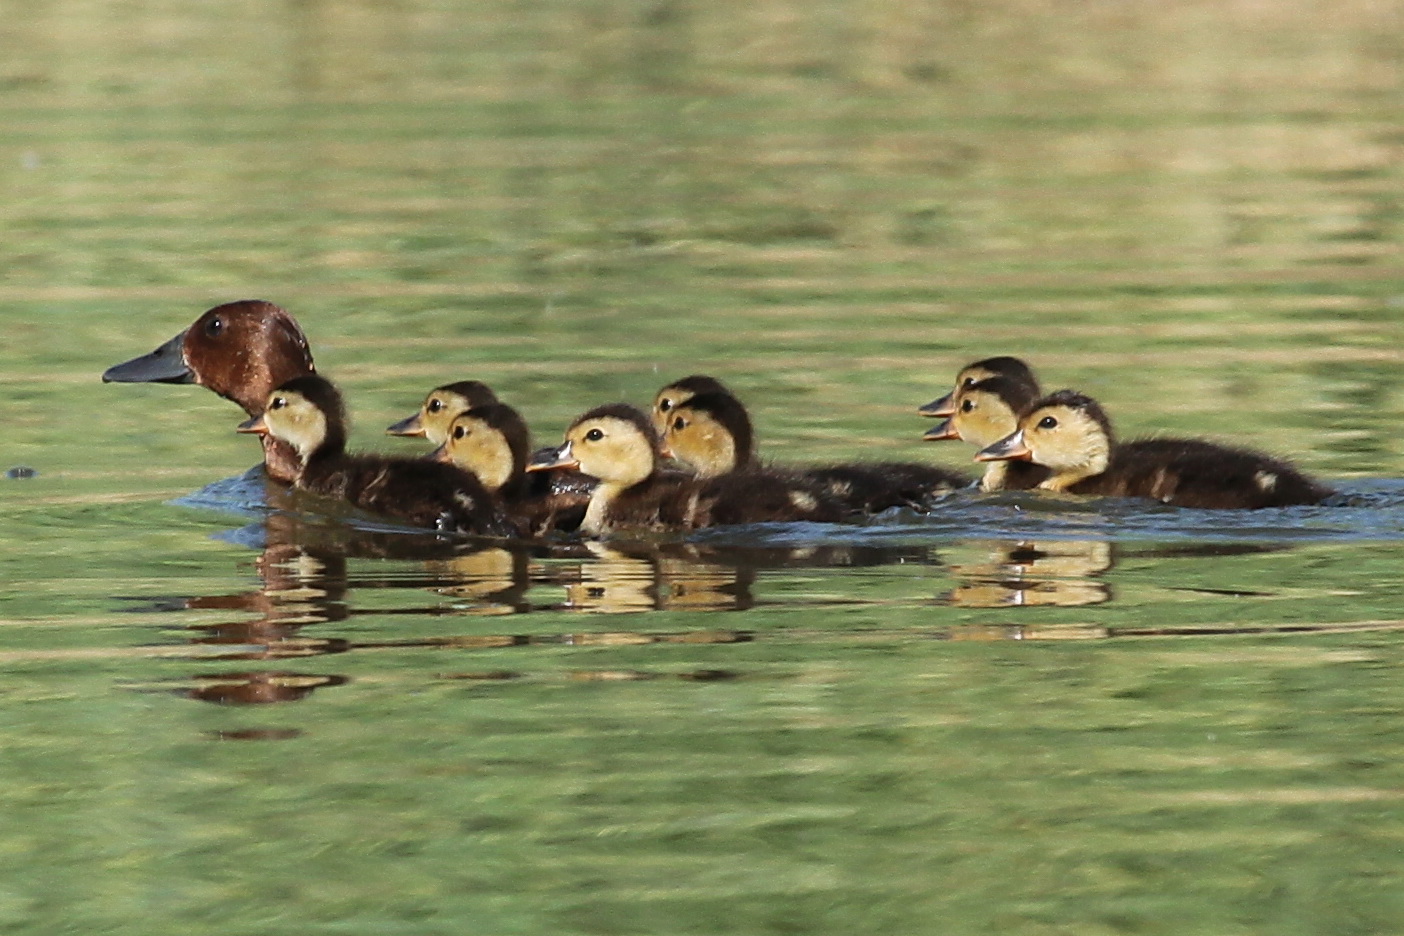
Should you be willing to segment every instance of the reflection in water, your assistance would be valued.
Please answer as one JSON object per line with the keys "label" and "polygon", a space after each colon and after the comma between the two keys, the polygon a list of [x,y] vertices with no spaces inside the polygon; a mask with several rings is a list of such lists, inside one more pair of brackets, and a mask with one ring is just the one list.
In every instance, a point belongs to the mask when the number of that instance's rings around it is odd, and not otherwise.
{"label": "reflection in water", "polygon": [[[477,543],[421,534],[370,529],[304,512],[274,509],[256,523],[221,537],[260,549],[254,564],[260,587],[246,593],[197,596],[157,604],[165,611],[240,611],[236,620],[186,625],[192,645],[210,649],[197,655],[203,659],[264,661],[409,647],[473,650],[537,645],[628,646],[655,644],[742,644],[754,639],[750,632],[725,629],[698,629],[675,632],[620,631],[541,634],[489,633],[369,640],[307,632],[309,627],[346,622],[359,615],[476,618],[544,611],[612,614],[649,611],[742,611],[754,606],[753,586],[764,569],[933,563],[926,547],[720,547],[680,542]],[[317,689],[346,684],[347,677],[276,670],[195,674],[176,691],[187,697],[227,706],[302,700]],[[367,607],[371,593],[392,590],[421,597],[406,607]],[[523,675],[515,671],[489,670],[445,675],[455,679],[510,679]],[[680,679],[713,680],[733,677],[730,670],[707,669],[669,674]],[[622,679],[622,670],[571,674],[578,679]],[[539,585],[552,587],[547,600],[533,600],[531,590]],[[373,563],[351,571],[352,561]],[[634,679],[657,676],[629,671]],[[418,572],[406,570],[406,563],[418,564]]]}
{"label": "reflection in water", "polygon": [[426,562],[426,572],[429,577],[445,583],[434,588],[437,593],[457,600],[453,604],[454,610],[473,615],[515,614],[530,610],[526,595],[530,584],[529,554],[526,549],[488,546],[447,559]]}
{"label": "reflection in water", "polygon": [[984,554],[967,559],[954,559],[950,565],[951,572],[963,581],[943,596],[940,602],[963,607],[986,608],[1021,606],[1075,606],[1100,604],[1111,600],[1110,586],[1096,578],[1112,568],[1115,556],[1113,544],[1104,541],[996,542],[967,544],[984,548]]}
{"label": "reflection in water", "polygon": [[[831,533],[857,542],[769,545],[765,539],[787,531],[739,528],[722,537],[639,541],[475,542],[373,527],[275,507],[256,523],[221,538],[257,548],[258,588],[244,593],[200,596],[160,604],[171,611],[238,611],[236,620],[185,624],[193,656],[206,660],[283,661],[335,654],[414,648],[485,651],[548,646],[619,648],[689,644],[742,645],[773,631],[688,627],[686,617],[668,619],[671,627],[606,630],[581,627],[549,632],[474,632],[468,624],[527,613],[622,614],[649,612],[742,612],[761,607],[930,608],[928,579],[948,573],[954,583],[934,603],[968,609],[1096,606],[1112,602],[1116,595],[1107,579],[1121,557],[1189,561],[1291,549],[1288,544],[1110,542],[1104,539],[927,539],[914,544],[873,546],[865,537],[890,535],[891,527],[876,525]],[[285,665],[265,671],[242,669],[190,675],[174,690],[188,698],[225,705],[256,705],[305,699],[317,690],[346,684],[348,677],[291,670]],[[921,621],[926,634],[954,639],[1101,639],[1112,636],[1207,632],[1202,622],[1183,622],[1154,630],[1052,620],[944,621],[938,616]],[[741,675],[723,666],[666,673],[608,666],[563,674],[571,680],[618,681],[663,678],[712,681]],[[503,668],[496,659],[493,666],[452,668],[435,679],[501,681],[527,677],[526,667]],[[1215,580],[1161,585],[1162,590],[1270,598],[1277,593],[1245,587],[1226,590]],[[462,619],[465,632],[430,635],[382,631],[397,618],[416,628],[429,620]],[[326,625],[347,624],[361,616],[374,619],[375,636],[326,633]],[[831,631],[785,630],[785,640],[830,640]],[[1221,633],[1243,633],[1242,625],[1218,627]],[[843,589],[830,587],[835,574],[844,577]]]}
{"label": "reflection in water", "polygon": [[220,704],[237,705],[262,704],[302,700],[318,688],[346,684],[347,678],[339,676],[267,671],[210,674],[194,677],[194,687],[184,691],[191,698]]}

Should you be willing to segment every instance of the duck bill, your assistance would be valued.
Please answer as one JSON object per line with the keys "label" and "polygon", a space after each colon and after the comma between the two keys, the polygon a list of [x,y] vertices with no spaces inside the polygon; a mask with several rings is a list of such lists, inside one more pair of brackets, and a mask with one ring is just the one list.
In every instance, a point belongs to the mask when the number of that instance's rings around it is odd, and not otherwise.
{"label": "duck bill", "polygon": [[947,418],[946,420],[926,431],[921,438],[925,441],[957,440],[961,438],[953,423],[953,419]]}
{"label": "duck bill", "polygon": [[449,464],[453,464],[453,460],[449,453],[449,448],[447,442],[434,450],[431,454],[427,456],[428,460]]}
{"label": "duck bill", "polygon": [[236,431],[240,433],[251,434],[262,436],[268,435],[269,429],[262,415],[251,418],[241,423],[236,427]]}
{"label": "duck bill", "polygon": [[1022,429],[1004,438],[980,451],[975,457],[976,461],[1022,460],[1027,461],[1032,460],[1032,452],[1025,443]]}
{"label": "duck bill", "polygon": [[385,430],[387,434],[410,437],[424,437],[426,432],[421,419],[421,414],[417,412],[413,415],[391,425]]}
{"label": "duck bill", "polygon": [[526,467],[528,472],[579,468],[579,462],[572,453],[572,443],[568,441],[558,448],[540,450],[534,454]]}
{"label": "duck bill", "polygon": [[936,418],[947,418],[955,413],[954,400],[954,391],[919,408],[917,412],[923,417]]}
{"label": "duck bill", "polygon": [[152,352],[109,368],[102,375],[102,382],[154,382],[178,384],[191,384],[196,382],[195,375],[185,360],[184,343],[186,332],[182,331]]}

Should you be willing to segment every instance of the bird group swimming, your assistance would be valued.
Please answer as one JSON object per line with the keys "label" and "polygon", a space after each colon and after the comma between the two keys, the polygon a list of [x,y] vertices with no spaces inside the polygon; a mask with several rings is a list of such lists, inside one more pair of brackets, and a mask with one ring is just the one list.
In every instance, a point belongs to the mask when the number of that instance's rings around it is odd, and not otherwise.
{"label": "bird group swimming", "polygon": [[951,492],[977,484],[980,491],[1035,490],[1077,495],[1145,498],[1186,508],[1245,509],[1319,503],[1334,492],[1279,458],[1196,439],[1154,438],[1122,442],[1098,402],[1071,389],[1044,394],[1030,366],[1015,357],[991,357],[963,367],[950,391],[917,411],[942,420],[922,438],[972,443],[985,470],[978,482],[947,469],[918,462],[867,462],[801,468],[761,462],[750,417],[743,403],[716,378],[695,374],[661,388],[648,411],[623,402],[590,408],[570,424],[560,445],[533,451],[526,422],[485,384],[467,379],[430,390],[417,412],[387,427],[390,434],[424,438],[436,448],[425,458],[347,453],[347,411],[339,389],[316,371],[308,342],[291,314],[270,302],[247,300],[214,307],[155,351],[108,369],[104,382],[197,383],[240,405],[250,417],[237,430],[260,436],[269,478],[393,519],[447,533],[522,538],[567,530],[600,537],[623,531],[668,531],[775,521],[838,522],[900,506],[929,511]]}

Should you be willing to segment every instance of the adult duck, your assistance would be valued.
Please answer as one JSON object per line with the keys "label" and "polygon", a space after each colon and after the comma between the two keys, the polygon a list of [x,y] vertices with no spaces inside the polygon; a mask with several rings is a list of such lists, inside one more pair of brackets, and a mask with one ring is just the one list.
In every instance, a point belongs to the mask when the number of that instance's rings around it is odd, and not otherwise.
{"label": "adult duck", "polygon": [[[289,380],[316,372],[307,339],[291,314],[275,304],[260,300],[246,300],[219,305],[205,312],[192,325],[149,353],[109,368],[102,376],[103,382],[149,382],[200,385],[240,405],[251,418],[260,415],[272,390]],[[263,436],[264,462],[268,476],[291,483],[301,465],[291,445],[271,435]]]}

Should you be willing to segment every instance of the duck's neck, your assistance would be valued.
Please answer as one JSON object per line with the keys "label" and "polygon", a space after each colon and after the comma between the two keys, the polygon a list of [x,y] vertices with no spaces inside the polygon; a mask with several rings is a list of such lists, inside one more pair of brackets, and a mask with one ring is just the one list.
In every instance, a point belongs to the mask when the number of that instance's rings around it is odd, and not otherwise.
{"label": "duck's neck", "polygon": [[346,457],[344,434],[332,432],[323,441],[313,448],[303,457],[295,479],[298,483],[334,470],[337,464]]}
{"label": "duck's neck", "polygon": [[1010,465],[1008,461],[1001,461],[988,462],[979,486],[981,491],[986,493],[1004,490],[1007,483],[1007,476]]}
{"label": "duck's neck", "polygon": [[295,483],[303,466],[302,460],[294,448],[288,443],[270,436],[263,436],[264,461],[265,471],[269,478],[288,484]]}
{"label": "duck's neck", "polygon": [[597,536],[602,534],[605,529],[605,521],[611,502],[617,498],[623,489],[616,485],[607,485],[601,482],[592,493],[583,519],[579,528],[584,534]]}
{"label": "duck's neck", "polygon": [[1066,491],[1081,481],[1103,474],[1110,466],[1112,443],[1108,437],[1099,433],[1089,438],[1078,457],[1064,464],[1046,465],[1050,470],[1050,476],[1039,485],[1040,489],[1059,492]]}
{"label": "duck's neck", "polygon": [[580,530],[589,535],[600,535],[607,531],[610,508],[627,491],[642,487],[656,475],[652,474],[642,481],[628,483],[601,481],[592,492]]}

